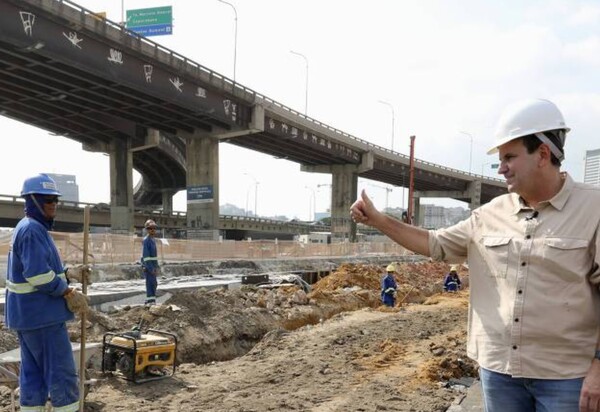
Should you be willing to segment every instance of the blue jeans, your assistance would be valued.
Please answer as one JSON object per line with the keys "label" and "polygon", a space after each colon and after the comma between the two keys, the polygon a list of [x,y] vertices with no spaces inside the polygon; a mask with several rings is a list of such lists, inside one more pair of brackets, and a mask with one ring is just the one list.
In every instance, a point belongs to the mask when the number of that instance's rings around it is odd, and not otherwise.
{"label": "blue jeans", "polygon": [[584,378],[550,380],[546,379],[512,378],[512,376],[491,371],[480,367],[480,374],[485,412],[578,412],[580,394]]}

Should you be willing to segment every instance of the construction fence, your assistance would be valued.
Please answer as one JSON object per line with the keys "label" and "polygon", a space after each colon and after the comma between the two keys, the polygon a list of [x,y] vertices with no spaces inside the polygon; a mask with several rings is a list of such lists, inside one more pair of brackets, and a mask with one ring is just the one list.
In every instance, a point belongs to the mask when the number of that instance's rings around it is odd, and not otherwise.
{"label": "construction fence", "polygon": [[[245,260],[326,257],[393,255],[403,255],[408,254],[407,250],[392,241],[320,244],[316,243],[303,243],[296,241],[266,240],[236,241],[231,240],[213,241],[174,239],[157,239],[157,248],[160,261],[169,262],[239,259]],[[143,238],[138,236],[107,234],[89,234],[88,253],[88,262],[98,264],[127,264],[139,262],[141,256]],[[83,233],[51,232],[63,260],[67,263],[83,262]],[[0,236],[0,256],[5,257],[9,251],[10,236]]]}

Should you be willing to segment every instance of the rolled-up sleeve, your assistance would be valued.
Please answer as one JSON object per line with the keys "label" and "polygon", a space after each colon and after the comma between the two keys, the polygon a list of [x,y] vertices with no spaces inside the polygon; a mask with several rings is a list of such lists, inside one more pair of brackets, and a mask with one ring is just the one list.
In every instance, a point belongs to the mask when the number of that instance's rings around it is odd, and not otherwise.
{"label": "rolled-up sleeve", "polygon": [[476,217],[476,212],[472,213],[471,217],[453,226],[442,229],[429,231],[429,248],[431,258],[437,261],[443,261],[451,263],[460,263],[466,260],[468,252],[468,246],[472,239],[474,231],[473,228]]}
{"label": "rolled-up sleeve", "polygon": [[594,243],[595,247],[591,250],[593,250],[593,265],[592,270],[589,276],[590,283],[594,285],[600,290],[600,225],[596,228],[595,235]]}

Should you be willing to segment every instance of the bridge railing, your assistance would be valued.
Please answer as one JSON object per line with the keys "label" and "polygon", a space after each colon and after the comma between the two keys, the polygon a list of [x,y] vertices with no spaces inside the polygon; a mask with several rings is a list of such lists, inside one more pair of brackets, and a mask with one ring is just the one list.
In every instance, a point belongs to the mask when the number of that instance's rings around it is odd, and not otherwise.
{"label": "bridge railing", "polygon": [[[318,126],[322,127],[343,137],[353,140],[371,148],[404,158],[407,161],[409,156],[374,144],[330,126],[308,116],[272,99],[234,81],[174,51],[124,27],[120,24],[108,19],[102,19],[108,25],[122,32],[155,49],[169,55],[171,62],[176,61],[182,64],[190,66],[208,76],[210,84],[221,83],[223,90],[227,89],[237,96],[236,90],[245,93],[249,94],[253,101],[257,98],[304,119]],[[421,164],[443,169],[455,173],[463,174],[469,176],[477,177],[482,176],[476,174],[436,164],[419,159],[415,159],[415,162]],[[79,5],[68,0],[54,0],[78,10],[83,15],[89,15],[96,19],[100,19],[95,13]],[[502,180],[489,177],[485,179],[502,182]]]}
{"label": "bridge railing", "polygon": [[[247,241],[211,241],[168,239],[157,239],[159,260],[163,262],[175,262],[232,259],[271,259],[304,258],[327,256],[344,257],[387,255],[404,255],[410,253],[399,245],[391,241],[375,242],[320,244],[303,243],[295,241],[259,240]],[[140,261],[143,238],[123,235],[107,234],[89,234],[89,263],[108,265],[133,264]],[[83,262],[83,233],[51,232],[63,260],[70,264]],[[6,256],[9,248],[10,236],[0,237],[0,256]]]}
{"label": "bridge railing", "polygon": [[[284,225],[293,228],[304,229],[309,228],[313,231],[327,231],[331,229],[328,225],[318,224],[312,224],[305,222],[296,222],[256,217],[233,215],[220,215],[221,221],[228,222],[246,222],[249,224],[270,225],[279,226]],[[151,208],[135,208],[135,212],[141,214],[145,215],[149,218],[153,218],[157,219],[164,218],[184,218],[187,212],[181,211],[168,211],[158,210]],[[94,210],[110,210],[110,205],[106,203],[96,203],[78,202],[66,200],[58,200],[61,207],[82,208],[89,206]],[[14,195],[0,194],[0,202],[8,202],[16,204],[25,204],[24,200],[21,196]]]}

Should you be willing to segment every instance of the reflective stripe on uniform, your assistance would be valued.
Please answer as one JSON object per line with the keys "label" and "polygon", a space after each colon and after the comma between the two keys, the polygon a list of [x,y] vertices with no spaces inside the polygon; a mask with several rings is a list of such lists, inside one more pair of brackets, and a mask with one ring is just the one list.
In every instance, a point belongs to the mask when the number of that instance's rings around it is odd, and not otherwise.
{"label": "reflective stripe on uniform", "polygon": [[[47,274],[39,275],[28,279],[30,282],[16,283],[6,280],[6,288],[11,292],[19,294],[25,294],[35,292],[37,291],[36,286],[42,285],[50,282],[54,279],[55,275],[53,271],[52,271]],[[66,281],[66,277],[64,273],[59,273],[58,277]],[[40,282],[40,279],[46,279],[48,278],[50,279],[44,282]],[[31,283],[31,279],[35,279],[36,281]]]}
{"label": "reflective stripe on uniform", "polygon": [[50,271],[46,273],[34,276],[27,278],[27,282],[34,286],[37,286],[49,283],[53,280],[55,276],[56,276],[54,271]]}
{"label": "reflective stripe on uniform", "polygon": [[143,260],[144,262],[149,261],[156,261],[159,259],[156,257],[144,257]]}
{"label": "reflective stripe on uniform", "polygon": [[53,409],[51,409],[55,412],[77,412],[79,409],[79,401],[72,403],[72,404],[60,407],[53,407]]}
{"label": "reflective stripe on uniform", "polygon": [[20,411],[25,412],[44,412],[45,406],[25,406],[21,405],[20,407]]}

